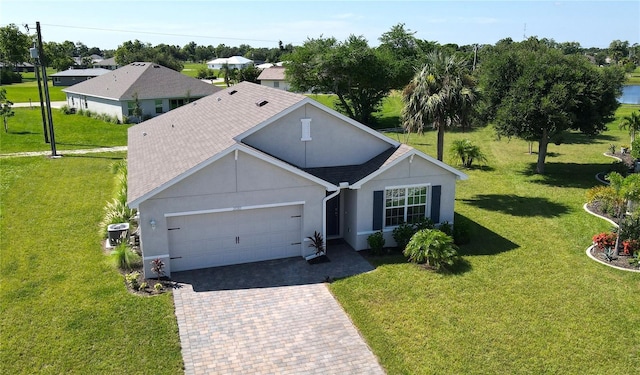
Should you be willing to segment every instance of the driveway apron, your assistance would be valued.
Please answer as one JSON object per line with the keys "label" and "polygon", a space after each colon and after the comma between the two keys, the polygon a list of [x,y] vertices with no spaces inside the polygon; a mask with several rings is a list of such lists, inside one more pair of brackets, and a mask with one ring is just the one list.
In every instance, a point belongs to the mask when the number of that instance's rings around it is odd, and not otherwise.
{"label": "driveway apron", "polygon": [[299,258],[292,258],[263,262],[174,273],[172,277],[179,285],[173,293],[186,374],[384,374],[383,369],[344,311],[331,294],[323,281],[369,271],[374,268],[358,254],[343,244],[329,248],[330,262],[312,265]]}

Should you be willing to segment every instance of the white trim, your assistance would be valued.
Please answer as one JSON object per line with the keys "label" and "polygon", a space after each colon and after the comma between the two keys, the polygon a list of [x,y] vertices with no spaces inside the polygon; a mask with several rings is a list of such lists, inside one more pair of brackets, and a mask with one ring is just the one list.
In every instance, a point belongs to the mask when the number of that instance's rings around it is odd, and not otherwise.
{"label": "white trim", "polygon": [[385,190],[390,189],[395,189],[408,188],[417,187],[430,186],[433,184],[429,183],[421,183],[419,184],[400,185],[392,186],[385,186],[384,188]]}
{"label": "white trim", "polygon": [[600,259],[599,259],[591,254],[591,251],[594,246],[594,245],[588,247],[586,251],[586,255],[593,260],[599,263],[618,270],[633,272],[640,273],[640,269],[636,270],[637,269],[632,269],[620,267],[606,262]]}
{"label": "white trim", "polygon": [[331,191],[338,190],[338,187],[328,182],[314,176],[302,170],[262,152],[243,144],[237,143],[220,152],[208,159],[198,164],[189,170],[160,185],[138,198],[128,203],[130,208],[138,208],[141,203],[170,187],[196,173],[212,164],[218,160],[229,154],[233,151],[241,151],[275,166],[283,169],[325,187],[326,190]]}
{"label": "white trim", "polygon": [[455,175],[457,179],[463,180],[467,180],[468,176],[464,173],[416,149],[413,148],[390,163],[377,170],[360,180],[350,186],[351,189],[358,189],[362,187],[362,185],[368,182],[376,177],[399,163],[409,157],[416,155],[437,166]]}
{"label": "white trim", "polygon": [[[424,218],[428,218],[428,214],[430,213],[431,209],[431,191],[432,186],[431,183],[426,183],[424,184],[415,184],[395,186],[385,186],[384,190],[383,215],[383,228],[390,228],[392,229],[398,227],[399,225],[386,226],[386,212],[388,208],[395,208],[402,207],[404,208],[403,223],[406,222],[409,204],[408,203],[408,189],[413,188],[419,188],[426,187],[426,200],[424,205],[425,209]],[[405,200],[404,206],[400,206],[386,207],[386,191],[392,189],[396,190],[403,189],[405,190],[404,202]],[[422,205],[413,204],[411,207],[417,207]]]}
{"label": "white trim", "polygon": [[246,206],[232,207],[221,208],[217,209],[199,210],[168,213],[163,214],[165,218],[183,216],[187,216],[205,214],[239,211],[268,208],[282,207],[299,205],[303,205],[307,202],[303,201],[294,201],[292,202],[288,202],[267,204]]}
{"label": "white trim", "polygon": [[161,258],[170,258],[170,255],[168,254],[163,254],[159,255],[147,256],[143,257],[143,259],[144,261],[152,259]]}
{"label": "white trim", "polygon": [[385,227],[381,230],[374,230],[360,231],[356,233],[357,236],[368,235],[369,235],[382,231],[383,233],[387,233],[392,232],[395,227],[396,226],[392,227]]}

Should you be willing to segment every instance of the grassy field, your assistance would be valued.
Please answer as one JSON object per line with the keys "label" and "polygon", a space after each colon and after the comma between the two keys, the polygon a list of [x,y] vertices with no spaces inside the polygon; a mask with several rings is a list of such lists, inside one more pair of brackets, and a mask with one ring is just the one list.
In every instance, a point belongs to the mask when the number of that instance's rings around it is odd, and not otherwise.
{"label": "grassy field", "polygon": [[[585,256],[593,234],[609,229],[609,224],[582,211],[586,190],[597,184],[593,175],[610,167],[612,161],[602,155],[610,143],[628,143],[628,135],[613,123],[610,130],[592,140],[574,133],[560,146],[550,145],[546,176],[534,175],[536,156],[527,154],[527,143],[519,140],[495,140],[491,127],[467,133],[451,132],[445,136],[448,145],[455,139],[469,138],[482,147],[489,159],[487,167],[468,170],[469,180],[458,182],[455,219],[470,225],[473,234],[471,243],[462,247],[463,262],[452,274],[444,275],[425,271],[396,256],[376,258],[377,271],[334,282],[331,289],[360,330],[389,374],[636,374],[640,357],[640,274],[620,271],[596,263]],[[435,131],[421,136],[411,136],[409,143],[431,155],[435,155]],[[623,106],[617,115],[624,115],[639,107]]]}
{"label": "grassy field", "polygon": [[128,293],[122,277],[102,251],[97,225],[101,218],[102,208],[113,192],[115,176],[110,173],[110,164],[125,154],[93,154],[80,157],[69,156],[53,160],[42,157],[0,159],[0,200],[2,204],[0,219],[0,365],[2,374],[183,374],[179,340],[171,295],[167,294],[144,299]]}
{"label": "grassy field", "polygon": [[[110,124],[99,120],[78,115],[64,115],[57,109],[53,109],[52,113],[57,149],[61,150],[82,149],[104,147],[122,146],[127,144],[127,130],[129,125]],[[9,132],[0,131],[0,154],[7,153],[30,151],[43,151],[50,150],[50,145],[44,142],[42,119],[39,107],[33,109],[25,108],[14,108],[15,116],[10,118],[8,122]]]}
{"label": "grassy field", "polygon": [[[26,81],[22,83],[2,86],[7,92],[7,99],[15,103],[20,103],[32,101],[32,103],[39,105],[39,95],[36,81]],[[66,87],[58,86],[53,86],[51,82],[49,82],[49,93],[51,101],[65,101],[66,97],[65,93],[61,91]]]}
{"label": "grassy field", "polygon": [[627,78],[625,83],[628,85],[640,85],[640,67],[636,67],[636,69],[631,73],[627,75]]}

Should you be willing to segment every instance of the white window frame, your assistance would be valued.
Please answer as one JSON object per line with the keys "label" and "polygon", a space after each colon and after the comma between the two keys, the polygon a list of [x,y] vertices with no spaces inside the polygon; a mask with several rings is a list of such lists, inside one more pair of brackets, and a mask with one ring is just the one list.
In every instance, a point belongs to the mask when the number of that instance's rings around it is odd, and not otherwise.
{"label": "white window frame", "polygon": [[[404,209],[402,221],[403,223],[407,222],[408,207],[422,206],[421,205],[411,204],[411,206],[408,202],[408,195],[409,189],[414,188],[425,188],[425,201],[424,206],[425,208],[424,217],[427,218],[430,212],[431,202],[431,186],[430,182],[425,184],[417,184],[394,186],[389,186],[385,187],[384,191],[383,216],[383,228],[395,228],[400,224],[392,225],[387,225],[387,209],[391,208],[402,207]],[[399,190],[404,188],[404,204],[401,206],[397,206],[387,207],[387,192],[390,190]]]}

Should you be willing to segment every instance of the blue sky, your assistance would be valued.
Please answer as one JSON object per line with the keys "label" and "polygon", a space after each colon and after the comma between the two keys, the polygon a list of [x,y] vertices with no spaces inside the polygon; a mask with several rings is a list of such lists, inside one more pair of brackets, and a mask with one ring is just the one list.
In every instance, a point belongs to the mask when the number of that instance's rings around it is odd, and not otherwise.
{"label": "blue sky", "polygon": [[163,43],[182,46],[192,40],[201,45],[217,45],[223,43],[230,46],[248,44],[254,47],[277,47],[279,40],[296,45],[301,44],[308,38],[332,36],[343,41],[351,34],[364,36],[372,46],[377,45],[379,36],[397,23],[404,23],[406,28],[415,31],[418,38],[441,43],[471,44],[476,43],[491,44],[508,37],[517,41],[522,40],[524,35],[551,38],[559,42],[578,42],[584,47],[606,48],[613,39],[640,43],[640,1],[388,1],[212,1],[90,0],[62,1],[0,0],[0,25],[27,23],[35,29],[35,21],[41,22],[44,41],[80,41],[90,47],[115,48],[125,41],[137,39],[154,45]]}

